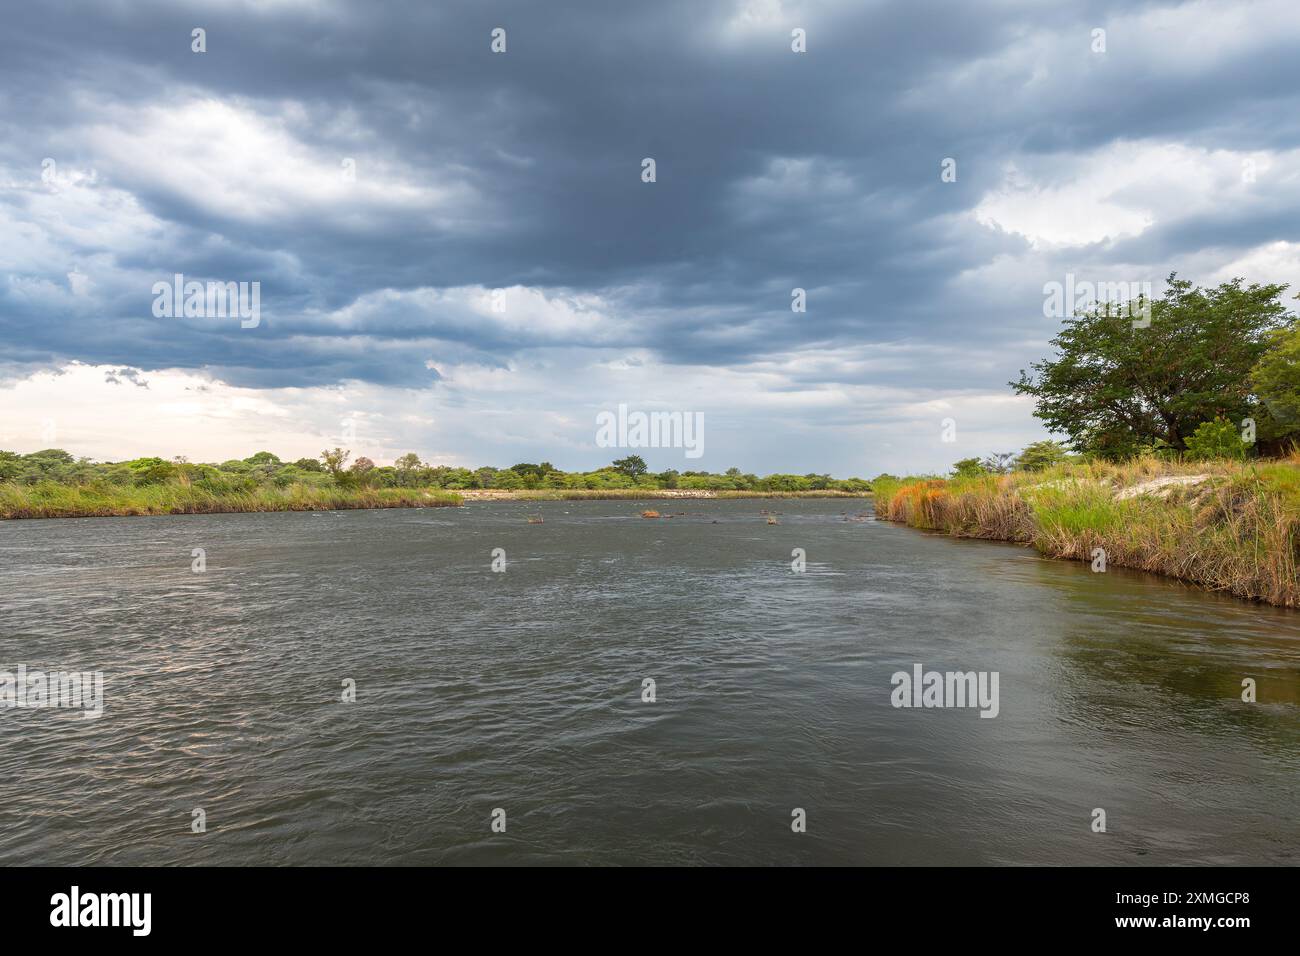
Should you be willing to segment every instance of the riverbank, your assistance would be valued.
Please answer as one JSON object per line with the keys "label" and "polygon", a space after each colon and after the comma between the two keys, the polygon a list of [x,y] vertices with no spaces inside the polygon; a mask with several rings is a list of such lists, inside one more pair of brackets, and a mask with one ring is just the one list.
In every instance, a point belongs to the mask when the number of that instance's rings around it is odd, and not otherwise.
{"label": "riverbank", "polygon": [[467,502],[488,501],[624,500],[673,499],[717,499],[870,498],[871,492],[849,492],[834,490],[802,491],[751,491],[684,489],[550,489],[523,490],[473,489],[458,492]]}
{"label": "riverbank", "polygon": [[300,484],[283,487],[265,486],[246,492],[217,492],[173,482],[143,486],[121,486],[109,484],[71,485],[53,482],[24,485],[0,482],[0,519],[130,516],[150,515],[448,507],[479,501],[641,500],[799,498],[866,498],[871,494],[830,490],[789,492],[759,491],[719,491],[684,489],[541,489],[535,490],[471,489],[452,492],[439,489],[349,489]]}
{"label": "riverbank", "polygon": [[1122,566],[1165,575],[1236,596],[1286,607],[1300,607],[1300,459],[1249,463],[1225,461],[1179,464],[1147,459],[1121,464],[1062,465],[1042,471],[955,479],[906,479],[876,482],[875,512],[879,518],[952,535],[1024,543],[1049,556],[1098,564],[1100,548],[1107,566]]}
{"label": "riverbank", "polygon": [[462,504],[460,495],[435,489],[350,489],[293,484],[283,488],[266,486],[245,492],[227,491],[220,492],[174,483],[140,486],[120,486],[108,484],[72,485],[51,482],[23,485],[0,482],[0,519],[239,513],[291,511],[325,511],[362,509],[452,507]]}

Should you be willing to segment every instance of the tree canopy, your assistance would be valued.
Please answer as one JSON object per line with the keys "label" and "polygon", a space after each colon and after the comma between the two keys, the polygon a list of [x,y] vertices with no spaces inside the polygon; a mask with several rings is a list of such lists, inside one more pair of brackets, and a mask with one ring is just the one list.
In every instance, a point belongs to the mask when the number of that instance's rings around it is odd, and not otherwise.
{"label": "tree canopy", "polygon": [[1244,284],[1239,278],[1205,290],[1171,274],[1165,296],[1152,302],[1149,327],[1136,324],[1125,308],[1109,305],[1069,318],[1052,342],[1057,356],[1033,365],[1034,376],[1022,370],[1019,381],[1010,383],[1016,392],[1036,398],[1035,414],[1054,432],[1068,435],[1076,450],[1118,459],[1159,446],[1181,451],[1202,423],[1220,418],[1239,423],[1247,417],[1257,421],[1266,435],[1288,431],[1259,399],[1251,373],[1295,321],[1280,300],[1287,287],[1281,284]]}
{"label": "tree canopy", "polygon": [[612,464],[613,469],[621,473],[633,478],[639,477],[647,472],[647,466],[643,458],[637,455],[630,455],[624,458],[615,460]]}
{"label": "tree canopy", "polygon": [[[1279,330],[1271,334],[1270,347],[1252,373],[1251,384],[1270,414],[1278,430],[1292,431],[1300,429],[1300,325],[1294,325],[1290,328]],[[1275,437],[1266,431],[1264,437]]]}

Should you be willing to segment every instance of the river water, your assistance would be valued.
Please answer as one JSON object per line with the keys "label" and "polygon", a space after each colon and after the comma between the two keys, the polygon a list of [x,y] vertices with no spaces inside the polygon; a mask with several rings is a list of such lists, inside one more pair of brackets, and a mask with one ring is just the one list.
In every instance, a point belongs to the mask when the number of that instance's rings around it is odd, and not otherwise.
{"label": "river water", "polygon": [[[1300,861],[1300,615],[1214,595],[1154,576],[1045,559],[1017,546],[947,539],[861,517],[871,505],[858,500],[478,503],[455,509],[0,522],[0,666],[104,672],[105,715],[89,720],[70,710],[0,708],[0,864],[1294,864]],[[893,707],[891,674],[924,670],[998,672],[998,716],[969,707]],[[1257,681],[1257,702],[1242,702],[1242,679]],[[806,571],[792,571],[792,549],[806,552]],[[192,571],[194,548],[206,551],[206,571]],[[1105,810],[1106,832],[1093,832],[1094,809]],[[505,571],[492,571],[494,548],[504,549]],[[675,516],[642,520],[646,506]]]}

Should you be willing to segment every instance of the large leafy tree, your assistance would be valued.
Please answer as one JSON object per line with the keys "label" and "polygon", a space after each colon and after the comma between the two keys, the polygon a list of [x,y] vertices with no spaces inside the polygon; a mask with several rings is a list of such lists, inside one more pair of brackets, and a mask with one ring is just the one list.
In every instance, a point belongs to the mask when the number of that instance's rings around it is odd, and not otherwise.
{"label": "large leafy tree", "polygon": [[637,455],[630,455],[624,458],[612,461],[612,469],[633,478],[639,477],[647,472],[647,466],[643,458]]}
{"label": "large leafy tree", "polygon": [[1165,296],[1152,302],[1149,327],[1137,326],[1126,308],[1104,307],[1069,318],[1052,342],[1058,355],[1033,366],[1034,376],[1022,370],[1019,381],[1010,383],[1018,393],[1036,397],[1035,415],[1052,431],[1069,435],[1076,449],[1117,459],[1161,444],[1180,451],[1201,423],[1222,417],[1235,422],[1269,414],[1252,393],[1251,372],[1269,347],[1271,333],[1294,320],[1279,299],[1287,286],[1275,284],[1243,286],[1241,278],[1206,290],[1171,275]]}
{"label": "large leafy tree", "polygon": [[[1270,346],[1252,373],[1252,385],[1274,421],[1273,433],[1283,433],[1300,429],[1300,324],[1293,323],[1292,327],[1274,332],[1271,337]],[[1275,437],[1266,430],[1263,437]]]}

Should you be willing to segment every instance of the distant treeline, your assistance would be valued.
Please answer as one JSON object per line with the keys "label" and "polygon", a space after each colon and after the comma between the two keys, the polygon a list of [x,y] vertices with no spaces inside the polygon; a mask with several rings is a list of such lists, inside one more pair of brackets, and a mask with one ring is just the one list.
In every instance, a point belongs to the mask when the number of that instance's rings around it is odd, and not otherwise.
{"label": "distant treeline", "polygon": [[773,474],[761,477],[732,468],[721,474],[693,471],[650,472],[641,456],[632,455],[590,472],[565,472],[548,463],[518,463],[508,468],[484,467],[473,469],[427,464],[415,453],[405,454],[390,466],[379,466],[365,456],[353,459],[347,449],[324,450],[319,457],[285,461],[268,451],[220,463],[193,463],[180,458],[145,457],[121,462],[93,462],[59,449],[48,449],[25,455],[0,450],[0,481],[24,485],[51,482],[68,485],[103,484],[126,487],[177,484],[217,494],[241,494],[267,487],[289,487],[370,489],[407,488],[529,490],[681,489],[727,491],[868,491],[871,483],[861,478],[837,479],[825,474]]}

